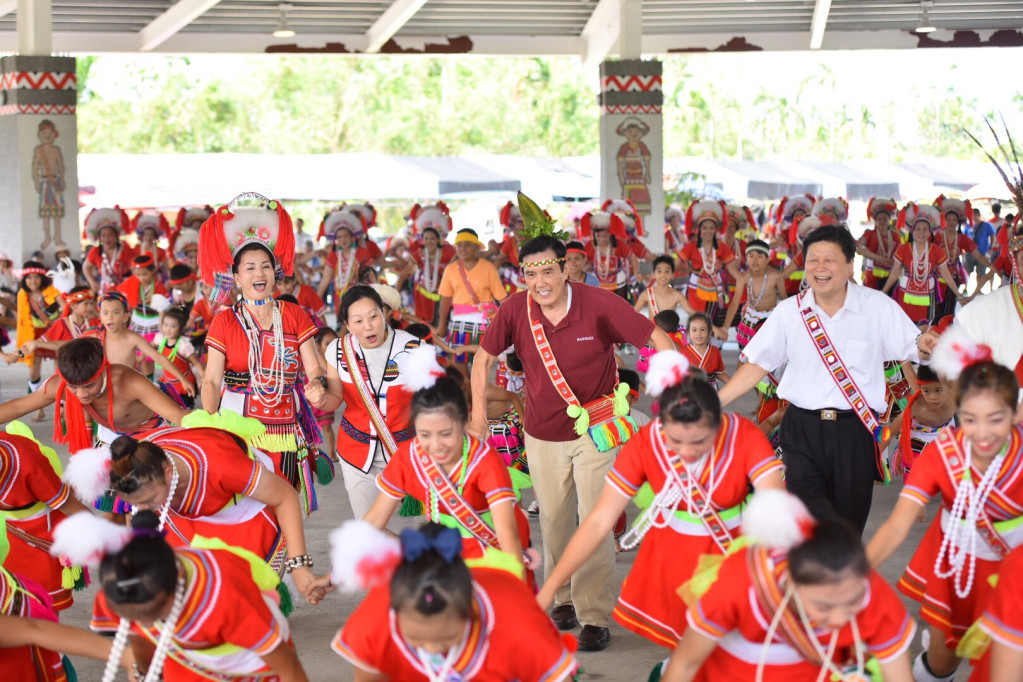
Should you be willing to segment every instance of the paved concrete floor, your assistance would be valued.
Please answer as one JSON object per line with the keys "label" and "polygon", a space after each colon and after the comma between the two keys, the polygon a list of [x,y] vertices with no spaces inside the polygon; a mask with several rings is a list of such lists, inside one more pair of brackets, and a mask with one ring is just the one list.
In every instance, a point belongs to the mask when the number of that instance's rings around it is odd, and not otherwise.
{"label": "paved concrete floor", "polygon": [[[329,642],[359,602],[359,596],[334,593],[317,607],[302,602],[290,619],[294,640],[310,681],[344,681],[353,679],[352,668],[329,649]],[[652,666],[667,655],[667,651],[612,623],[610,644],[604,652],[578,654],[584,680],[645,680]],[[342,482],[338,480],[318,492],[321,509],[305,522],[307,543],[317,565],[317,573],[327,570],[329,548],[327,533],[352,515]],[[874,502],[865,537],[869,538],[894,506],[899,490],[899,485],[875,488]],[[897,580],[926,528],[926,524],[919,524],[904,545],[882,569],[882,574],[892,583]],[[21,365],[0,368],[0,387],[3,399],[8,400],[24,395],[27,370]],[[62,623],[87,628],[95,585],[76,595],[76,604],[62,615]],[[102,673],[102,663],[76,658],[74,662],[82,682],[100,680]],[[33,423],[30,416],[25,419],[42,441],[52,444],[52,408],[48,408],[45,422]],[[617,555],[617,579],[619,583],[628,574],[635,556],[633,552]],[[748,416],[755,405],[753,399],[748,396],[732,406],[732,410]],[[542,542],[537,519],[531,519],[533,542]],[[726,350],[725,359],[729,368],[735,368],[737,352]],[[523,506],[532,500],[531,491],[524,491]],[[649,399],[645,398],[640,407],[648,412]],[[627,356],[628,365],[634,364],[635,356]],[[630,507],[630,523],[637,510]],[[53,366],[45,365],[44,377]]]}

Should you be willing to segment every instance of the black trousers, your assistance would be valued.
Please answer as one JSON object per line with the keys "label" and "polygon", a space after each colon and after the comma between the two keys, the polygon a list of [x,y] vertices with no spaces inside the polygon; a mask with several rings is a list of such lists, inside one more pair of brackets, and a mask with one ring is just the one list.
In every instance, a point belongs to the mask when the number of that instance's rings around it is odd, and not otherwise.
{"label": "black trousers", "polygon": [[811,509],[820,508],[820,500],[825,500],[837,515],[847,520],[862,533],[870,511],[876,468],[874,438],[852,411],[837,411],[839,417],[833,421],[821,420],[820,410],[803,410],[791,404],[783,417],[780,429],[780,446],[786,470],[785,476],[788,490],[806,503]]}

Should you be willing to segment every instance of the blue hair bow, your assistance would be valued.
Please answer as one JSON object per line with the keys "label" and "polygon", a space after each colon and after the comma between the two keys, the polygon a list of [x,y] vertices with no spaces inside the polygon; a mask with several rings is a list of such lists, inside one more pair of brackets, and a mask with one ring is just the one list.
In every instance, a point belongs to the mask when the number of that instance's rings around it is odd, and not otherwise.
{"label": "blue hair bow", "polygon": [[419,530],[407,529],[402,532],[400,539],[404,560],[409,561],[415,561],[428,551],[434,551],[442,557],[446,563],[450,563],[460,554],[462,547],[461,535],[457,530],[450,528],[442,528],[433,539],[429,538]]}

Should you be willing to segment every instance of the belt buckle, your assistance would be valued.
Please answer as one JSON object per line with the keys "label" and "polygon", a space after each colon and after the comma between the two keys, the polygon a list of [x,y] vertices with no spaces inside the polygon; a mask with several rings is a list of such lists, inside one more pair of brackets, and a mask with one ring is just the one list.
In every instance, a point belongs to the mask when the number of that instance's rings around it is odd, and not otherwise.
{"label": "belt buckle", "polygon": [[837,411],[834,409],[821,409],[820,412],[820,416],[822,421],[837,421]]}

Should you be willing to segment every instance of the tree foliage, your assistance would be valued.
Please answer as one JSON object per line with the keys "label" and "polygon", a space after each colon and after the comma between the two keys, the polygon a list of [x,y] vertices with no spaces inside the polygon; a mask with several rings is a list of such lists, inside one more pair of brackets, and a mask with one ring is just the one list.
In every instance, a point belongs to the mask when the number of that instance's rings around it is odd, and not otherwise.
{"label": "tree foliage", "polygon": [[[335,153],[360,151],[410,155],[454,155],[478,152],[548,156],[591,155],[599,149],[596,80],[573,58],[399,57],[262,55],[238,59],[220,69],[215,57],[79,57],[79,149],[85,153]],[[727,71],[729,62],[713,57],[672,56],[665,59],[664,155],[753,160],[781,156],[825,160],[878,157],[897,161],[922,155],[952,158],[976,158],[977,153],[959,131],[962,127],[979,128],[978,102],[956,92],[946,79],[940,87],[926,82],[901,84],[904,93],[897,100],[849,85],[825,62],[807,65],[787,87]]]}

